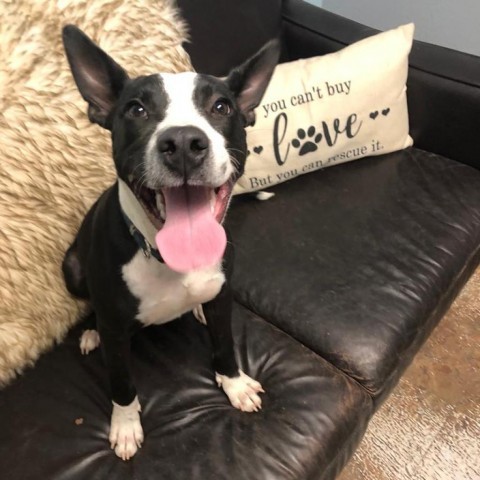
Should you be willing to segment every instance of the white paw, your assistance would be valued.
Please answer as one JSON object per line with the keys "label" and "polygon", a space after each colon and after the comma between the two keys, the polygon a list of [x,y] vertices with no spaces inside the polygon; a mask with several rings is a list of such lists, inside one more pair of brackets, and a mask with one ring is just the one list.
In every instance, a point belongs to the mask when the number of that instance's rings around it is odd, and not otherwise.
{"label": "white paw", "polygon": [[216,379],[218,386],[223,388],[231,403],[234,407],[242,411],[249,412],[258,412],[261,408],[262,401],[258,394],[259,393],[265,393],[260,383],[247,376],[241,369],[239,377],[229,377],[216,373]]}
{"label": "white paw", "polygon": [[80,338],[80,348],[82,355],[86,355],[97,348],[100,343],[100,338],[98,332],[95,330],[85,330],[82,334]]}
{"label": "white paw", "polygon": [[200,303],[198,306],[194,308],[192,312],[195,317],[201,324],[206,325],[207,325],[207,321],[204,314],[202,305]]}
{"label": "white paw", "polygon": [[120,406],[113,402],[113,408],[109,438],[112,450],[114,447],[116,455],[125,461],[133,457],[142,444],[144,437],[139,414],[141,407],[137,396],[129,406]]}
{"label": "white paw", "polygon": [[259,191],[256,195],[256,197],[258,200],[265,201],[275,196],[275,193],[263,191]]}

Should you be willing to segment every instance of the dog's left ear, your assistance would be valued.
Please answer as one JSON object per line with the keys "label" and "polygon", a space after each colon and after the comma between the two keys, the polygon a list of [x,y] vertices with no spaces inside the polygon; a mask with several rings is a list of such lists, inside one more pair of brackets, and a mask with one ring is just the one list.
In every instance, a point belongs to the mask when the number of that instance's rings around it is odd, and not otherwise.
{"label": "dog's left ear", "polygon": [[252,126],[255,122],[255,115],[254,110],[260,103],[279,59],[280,51],[280,42],[276,39],[270,41],[265,45],[253,56],[241,65],[233,69],[228,76],[226,81],[230,88],[237,98],[237,103],[246,120],[246,126]]}

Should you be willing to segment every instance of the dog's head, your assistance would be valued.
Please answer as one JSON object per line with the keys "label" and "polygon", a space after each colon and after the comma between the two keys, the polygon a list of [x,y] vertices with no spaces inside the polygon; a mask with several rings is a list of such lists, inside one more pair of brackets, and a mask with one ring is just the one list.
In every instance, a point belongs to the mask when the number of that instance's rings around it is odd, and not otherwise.
{"label": "dog's head", "polygon": [[187,199],[207,196],[214,217],[220,224],[224,217],[234,184],[244,170],[247,149],[245,127],[254,123],[254,110],[261,100],[279,58],[279,45],[277,40],[269,42],[255,55],[222,79],[192,72],[175,74],[165,73],[129,78],[125,70],[76,27],[69,25],[63,29],[63,40],[67,56],[77,87],[88,105],[89,120],[111,131],[115,166],[119,177],[131,187],[157,229],[163,229],[170,211],[178,210],[180,197],[188,197],[184,204],[201,202]]}

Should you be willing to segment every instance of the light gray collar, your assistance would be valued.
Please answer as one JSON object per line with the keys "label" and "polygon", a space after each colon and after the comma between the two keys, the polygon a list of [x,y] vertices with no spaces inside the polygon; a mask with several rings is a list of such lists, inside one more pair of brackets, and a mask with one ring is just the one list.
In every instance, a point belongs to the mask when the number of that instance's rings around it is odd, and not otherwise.
{"label": "light gray collar", "polygon": [[149,243],[151,248],[156,248],[155,238],[157,233],[156,227],[152,224],[140,202],[127,184],[118,177],[119,200],[121,209],[133,225],[143,236],[145,240]]}

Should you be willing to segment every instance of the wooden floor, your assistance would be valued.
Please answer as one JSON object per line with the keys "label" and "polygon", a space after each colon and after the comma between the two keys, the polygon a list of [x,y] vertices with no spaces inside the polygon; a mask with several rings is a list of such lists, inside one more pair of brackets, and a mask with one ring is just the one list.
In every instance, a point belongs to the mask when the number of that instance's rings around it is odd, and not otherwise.
{"label": "wooden floor", "polygon": [[480,480],[480,268],[465,287],[449,311],[423,347],[393,393],[373,418],[363,442],[340,476],[339,480]]}

